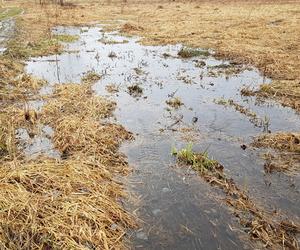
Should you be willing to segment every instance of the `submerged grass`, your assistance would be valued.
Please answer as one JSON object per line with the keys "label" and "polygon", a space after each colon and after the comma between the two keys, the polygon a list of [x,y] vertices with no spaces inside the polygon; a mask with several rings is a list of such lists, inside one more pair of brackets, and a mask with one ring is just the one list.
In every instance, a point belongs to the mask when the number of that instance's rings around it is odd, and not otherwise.
{"label": "submerged grass", "polygon": [[210,159],[206,153],[197,153],[193,151],[191,143],[187,147],[180,150],[173,149],[172,153],[177,156],[178,161],[186,165],[189,165],[201,175],[209,184],[217,186],[225,192],[226,196],[226,203],[234,210],[234,214],[238,217],[241,224],[253,239],[262,241],[265,245],[265,247],[269,247],[273,249],[285,248],[294,249],[299,249],[297,237],[300,231],[300,226],[295,224],[294,222],[289,221],[280,214],[271,213],[256,205],[251,199],[243,190],[239,189],[232,179],[228,178],[223,171],[223,166],[215,160]]}
{"label": "submerged grass", "polygon": [[235,110],[248,117],[250,122],[256,126],[259,127],[263,128],[264,133],[265,132],[268,132],[269,130],[270,119],[266,116],[263,118],[259,117],[256,113],[245,107],[237,103],[232,99],[228,99],[228,100],[222,98],[220,99],[215,101],[216,104],[222,105],[226,107],[233,107]]}
{"label": "submerged grass", "polygon": [[79,36],[74,35],[60,34],[58,35],[54,35],[53,38],[54,39],[60,42],[71,43],[77,41],[79,38]]}

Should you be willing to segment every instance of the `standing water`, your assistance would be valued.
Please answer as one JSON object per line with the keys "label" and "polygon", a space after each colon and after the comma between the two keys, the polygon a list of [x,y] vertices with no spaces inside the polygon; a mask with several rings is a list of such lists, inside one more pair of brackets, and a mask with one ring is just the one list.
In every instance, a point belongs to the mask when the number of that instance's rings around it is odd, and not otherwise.
{"label": "standing water", "polygon": [[[293,131],[300,127],[300,117],[292,110],[270,102],[259,103],[252,97],[241,97],[240,88],[249,85],[253,87],[268,81],[261,76],[257,70],[247,67],[234,65],[227,61],[218,60],[204,50],[201,56],[185,59],[177,57],[182,45],[156,46],[144,46],[138,43],[138,39],[133,37],[124,37],[115,32],[106,33],[99,27],[80,28],[59,27],[53,31],[60,34],[78,35],[80,40],[66,45],[64,54],[35,58],[27,62],[27,72],[48,81],[49,85],[42,89],[41,93],[51,93],[53,85],[57,83],[80,83],[82,76],[90,70],[103,76],[93,87],[97,95],[106,96],[117,103],[117,109],[114,114],[116,120],[135,135],[135,140],[125,143],[121,149],[127,156],[134,171],[125,181],[129,191],[134,196],[126,206],[142,220],[141,228],[129,235],[134,248],[159,249],[245,249],[253,247],[247,240],[247,236],[221,200],[223,195],[216,189],[207,184],[191,169],[177,167],[171,153],[171,147],[181,148],[191,141],[196,151],[205,151],[224,166],[227,175],[232,178],[240,187],[248,191],[250,197],[258,204],[268,209],[278,209],[295,220],[299,220],[299,176],[289,177],[283,174],[265,174],[263,168],[264,161],[260,157],[261,151],[249,147],[244,151],[240,145],[247,145],[252,141],[252,137],[267,131]],[[245,115],[236,111],[233,107],[220,105],[221,101],[230,99],[256,113],[261,122],[259,125]],[[179,101],[178,107],[171,106],[170,99]],[[229,71],[230,67],[238,69]]]}

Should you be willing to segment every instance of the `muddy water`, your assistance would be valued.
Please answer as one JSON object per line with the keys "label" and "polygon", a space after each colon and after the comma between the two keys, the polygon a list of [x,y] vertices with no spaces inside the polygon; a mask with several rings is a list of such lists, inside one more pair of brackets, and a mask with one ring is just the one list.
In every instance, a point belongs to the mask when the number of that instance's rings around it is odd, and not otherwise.
{"label": "muddy water", "polygon": [[[93,86],[96,94],[105,96],[117,102],[117,108],[114,119],[135,134],[135,141],[122,145],[122,150],[128,157],[129,163],[135,169],[125,185],[136,196],[126,207],[136,213],[143,222],[140,229],[129,234],[134,248],[164,249],[245,249],[254,247],[247,239],[234,217],[221,201],[222,193],[206,184],[191,169],[176,167],[174,160],[170,153],[173,146],[180,148],[192,140],[195,150],[208,151],[209,155],[223,164],[226,172],[241,187],[247,190],[254,201],[268,209],[277,209],[290,216],[295,220],[299,220],[300,191],[299,176],[289,177],[283,174],[265,174],[263,168],[264,161],[259,157],[260,151],[249,147],[245,150],[240,149],[242,144],[248,145],[254,136],[260,134],[263,130],[278,131],[293,131],[300,127],[300,118],[294,111],[271,102],[258,104],[254,98],[245,98],[240,96],[239,91],[241,87],[250,85],[254,87],[269,79],[265,79],[254,69],[246,68],[235,75],[211,74],[211,67],[230,63],[218,60],[212,56],[183,59],[176,57],[181,45],[159,46],[141,46],[136,38],[123,37],[115,33],[104,33],[100,27],[58,28],[53,32],[79,35],[81,39],[71,44],[66,44],[66,52],[60,55],[30,59],[27,63],[27,72],[49,81],[49,85],[42,89],[42,93],[50,93],[54,83],[74,82],[79,83],[82,76],[90,70],[102,75],[102,79]],[[226,107],[216,104],[216,100],[230,98],[253,111],[263,120],[267,121],[264,127],[257,127],[244,115],[235,111],[232,107]],[[165,103],[171,96],[179,97],[184,104],[176,110]],[[142,93],[130,96],[128,87],[136,84],[142,88]],[[107,92],[107,86],[113,85],[118,91],[113,93]],[[201,60],[206,63],[199,66]]]}

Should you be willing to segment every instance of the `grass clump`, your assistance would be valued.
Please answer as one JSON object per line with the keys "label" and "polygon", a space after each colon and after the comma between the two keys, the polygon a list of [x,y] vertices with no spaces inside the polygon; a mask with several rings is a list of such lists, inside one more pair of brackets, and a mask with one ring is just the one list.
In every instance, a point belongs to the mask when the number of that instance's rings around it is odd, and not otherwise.
{"label": "grass clump", "polygon": [[49,38],[44,38],[34,42],[29,43],[25,43],[22,41],[18,37],[9,41],[7,44],[7,50],[3,53],[6,55],[10,56],[14,58],[23,60],[24,59],[28,59],[26,58],[53,54],[58,54],[62,52],[62,48],[63,48],[59,43],[57,39]]}
{"label": "grass clump", "polygon": [[289,175],[297,173],[300,169],[300,133],[278,132],[279,133],[264,134],[256,137],[252,143],[252,146],[261,148],[270,148],[275,150],[271,152],[264,153],[263,157],[265,160],[264,168],[267,173],[278,172],[283,172]]}
{"label": "grass clump", "polygon": [[183,105],[183,103],[179,97],[173,97],[166,101],[166,104],[176,109],[177,109]]}
{"label": "grass clump", "polygon": [[100,80],[101,79],[101,75],[100,75],[93,70],[86,72],[82,78],[81,81],[84,83],[94,83]]}
{"label": "grass clump", "polygon": [[206,57],[210,56],[210,55],[209,51],[205,50],[196,49],[192,48],[188,48],[184,47],[178,52],[178,56],[182,58],[188,58],[200,56]]}
{"label": "grass clump", "polygon": [[115,107],[115,103],[108,101],[104,98],[93,95],[90,84],[65,84],[61,85],[56,85],[53,96],[56,98],[50,98],[47,104],[43,108],[42,118],[44,122],[49,124],[54,127],[62,116],[69,115],[73,115],[83,119],[87,118],[97,120],[110,116]]}
{"label": "grass clump", "polygon": [[253,143],[254,146],[259,147],[267,147],[272,148],[278,150],[284,150],[290,152],[300,153],[300,133],[279,132],[278,133],[264,134],[255,138],[255,140]]}
{"label": "grass clump", "polygon": [[141,87],[137,84],[132,84],[134,85],[131,85],[127,87],[128,91],[129,94],[134,97],[140,97],[143,93],[143,88]]}
{"label": "grass clump", "polygon": [[193,146],[190,142],[186,147],[180,150],[178,150],[175,148],[172,149],[172,154],[176,156],[177,156],[178,160],[188,165],[191,165],[193,169],[201,173],[205,172],[206,171],[211,171],[215,169],[223,169],[223,167],[216,161],[209,158],[207,153],[195,153],[192,148]]}
{"label": "grass clump", "polygon": [[119,92],[119,90],[120,86],[116,84],[112,83],[112,84],[105,85],[107,86],[105,88],[107,92],[111,93],[115,93]]}

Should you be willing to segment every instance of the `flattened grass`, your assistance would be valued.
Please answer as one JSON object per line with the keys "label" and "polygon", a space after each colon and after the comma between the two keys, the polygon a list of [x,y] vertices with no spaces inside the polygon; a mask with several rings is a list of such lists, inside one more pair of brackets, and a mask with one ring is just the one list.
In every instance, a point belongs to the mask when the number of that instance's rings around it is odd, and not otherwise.
{"label": "flattened grass", "polygon": [[22,163],[9,162],[2,166],[0,176],[1,195],[0,204],[1,209],[0,216],[1,223],[0,232],[0,249],[92,249],[109,249],[113,248],[118,249],[124,247],[121,240],[128,227],[134,226],[132,219],[115,199],[124,196],[121,186],[113,180],[110,170],[97,161],[71,159],[61,162],[44,159],[39,161]]}

